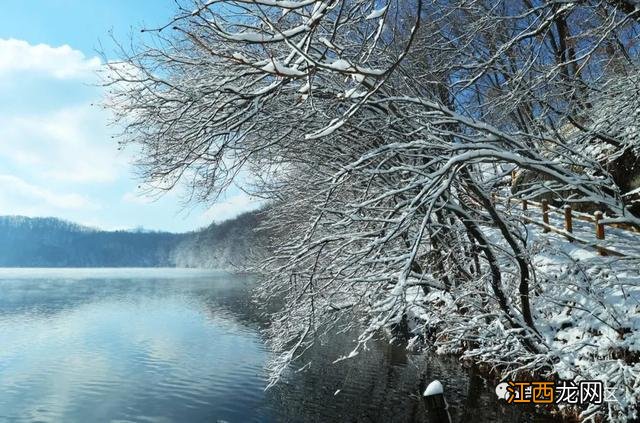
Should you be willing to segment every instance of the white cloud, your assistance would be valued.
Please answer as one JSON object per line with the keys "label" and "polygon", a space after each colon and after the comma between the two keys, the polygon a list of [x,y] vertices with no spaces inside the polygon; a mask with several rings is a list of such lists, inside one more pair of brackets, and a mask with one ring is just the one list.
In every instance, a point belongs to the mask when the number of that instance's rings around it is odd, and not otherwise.
{"label": "white cloud", "polygon": [[[130,162],[137,152],[134,148],[118,153],[116,141],[110,136],[118,129],[109,126],[110,112],[90,104],[100,102],[107,91],[95,85],[101,79],[94,71],[99,70],[108,81],[111,72],[123,72],[132,75],[135,70],[125,65],[114,65],[110,71],[101,66],[100,61],[68,46],[32,45],[25,41],[0,39],[0,214],[19,214],[31,216],[54,216],[94,226],[113,228],[134,227],[142,224],[155,229],[188,230],[200,224],[199,218],[188,219],[175,192],[164,196],[160,199],[137,197],[136,182]],[[219,220],[233,214],[232,207],[227,204],[212,208],[213,217]],[[202,206],[195,208],[200,214]]]}
{"label": "white cloud", "polygon": [[[109,117],[106,111],[90,105],[91,101],[99,100],[100,91],[89,84],[97,81],[95,72],[101,65],[99,58],[90,58],[66,45],[57,47],[42,44],[34,45],[22,40],[0,39],[0,98],[6,98],[0,118],[0,200],[0,214],[19,214],[31,216],[56,216],[72,219],[99,219],[95,212],[101,208],[96,197],[104,201],[103,190],[113,190],[113,184],[129,173],[128,157],[119,154],[107,128]],[[25,84],[25,80],[36,87],[46,87],[41,90]],[[16,101],[24,106],[11,108]],[[20,91],[14,88],[23,86],[26,90]]]}
{"label": "white cloud", "polygon": [[23,40],[9,39],[0,39],[0,76],[11,73],[30,72],[43,73],[57,79],[68,79],[81,78],[91,74],[101,66],[101,60],[97,57],[87,58],[83,53],[66,45],[55,47],[44,44],[33,45]]}
{"label": "white cloud", "polygon": [[79,183],[110,182],[116,180],[122,171],[128,166],[129,158],[116,150],[116,144],[110,137],[106,129],[107,117],[103,111],[85,105],[58,109],[51,112],[9,116],[0,116],[0,157],[4,157],[17,166],[28,167],[29,173],[54,181]]}
{"label": "white cloud", "polygon": [[32,216],[44,215],[61,211],[76,210],[99,210],[99,206],[86,197],[75,193],[59,193],[51,190],[28,182],[19,177],[9,174],[0,174],[0,214],[18,214]]}
{"label": "white cloud", "polygon": [[242,193],[228,198],[220,202],[215,204],[205,211],[201,216],[201,221],[206,224],[209,224],[214,221],[219,222],[232,218],[244,212],[254,210],[260,207],[261,201],[244,193]]}

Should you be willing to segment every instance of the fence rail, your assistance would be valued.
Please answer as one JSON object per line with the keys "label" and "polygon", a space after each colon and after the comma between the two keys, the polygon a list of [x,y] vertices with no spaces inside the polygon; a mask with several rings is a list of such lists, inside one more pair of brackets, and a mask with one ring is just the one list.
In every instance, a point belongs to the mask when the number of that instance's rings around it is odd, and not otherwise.
{"label": "fence rail", "polygon": [[[548,200],[543,199],[539,202],[526,199],[511,197],[502,197],[493,192],[491,197],[495,205],[500,201],[505,201],[509,210],[513,209],[510,205],[514,202],[519,202],[524,213],[519,217],[524,221],[542,227],[544,233],[553,232],[562,235],[571,242],[577,242],[596,249],[599,254],[603,256],[607,256],[630,257],[630,255],[599,243],[585,239],[574,234],[574,220],[586,221],[594,224],[594,232],[595,238],[599,241],[605,241],[605,225],[618,229],[638,234],[638,228],[631,225],[621,224],[613,222],[605,222],[603,211],[597,211],[592,215],[585,213],[574,211],[570,205],[566,205],[561,208],[549,204]],[[553,226],[550,222],[550,213],[557,213],[562,215],[564,223],[562,229]],[[540,221],[526,215],[530,206],[536,207],[540,209],[542,216]]]}

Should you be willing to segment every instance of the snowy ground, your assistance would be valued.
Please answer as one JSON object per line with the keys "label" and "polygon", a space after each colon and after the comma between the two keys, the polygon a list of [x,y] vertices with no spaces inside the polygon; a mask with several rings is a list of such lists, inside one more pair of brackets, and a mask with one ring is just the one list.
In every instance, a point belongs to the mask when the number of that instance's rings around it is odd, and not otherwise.
{"label": "snowy ground", "polygon": [[[569,242],[564,235],[551,232],[545,234],[540,226],[526,224],[528,250],[535,272],[531,303],[542,351],[538,353],[527,352],[514,336],[514,330],[504,326],[496,313],[480,313],[484,309],[473,302],[473,293],[460,291],[449,294],[433,291],[426,299],[417,288],[413,293],[415,306],[411,310],[419,329],[431,335],[439,352],[461,354],[463,358],[485,363],[502,372],[505,378],[518,374],[533,372],[547,377],[576,380],[601,380],[615,395],[616,400],[576,409],[585,421],[615,421],[624,422],[639,416],[636,408],[640,401],[640,234],[606,226],[606,241],[602,242],[595,239],[594,223],[573,219],[573,235],[590,242],[597,242],[623,254],[627,257],[601,256],[595,248],[578,242]],[[558,213],[550,213],[550,224],[557,228],[563,228],[563,216]],[[542,221],[541,211],[531,205],[526,215],[537,221]],[[510,212],[502,210],[516,222],[522,210],[514,205]],[[495,232],[494,228],[486,228],[488,233]]]}

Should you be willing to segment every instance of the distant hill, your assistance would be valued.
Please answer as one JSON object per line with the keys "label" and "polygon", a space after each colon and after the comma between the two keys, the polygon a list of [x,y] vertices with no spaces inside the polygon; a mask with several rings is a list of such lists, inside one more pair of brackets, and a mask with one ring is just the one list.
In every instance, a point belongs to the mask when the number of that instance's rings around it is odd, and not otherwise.
{"label": "distant hill", "polygon": [[187,234],[180,240],[172,252],[171,261],[178,267],[232,268],[240,267],[247,263],[251,254],[259,247],[258,238],[254,231],[259,221],[259,212],[248,212],[230,220],[225,221],[219,224],[214,223],[205,229]]}
{"label": "distant hill", "polygon": [[241,215],[234,219],[193,232],[179,234],[166,232],[140,231],[104,231],[53,218],[31,218],[20,216],[0,216],[0,267],[189,267],[230,268],[240,265],[248,257],[254,238],[252,229],[257,225],[257,211]]}

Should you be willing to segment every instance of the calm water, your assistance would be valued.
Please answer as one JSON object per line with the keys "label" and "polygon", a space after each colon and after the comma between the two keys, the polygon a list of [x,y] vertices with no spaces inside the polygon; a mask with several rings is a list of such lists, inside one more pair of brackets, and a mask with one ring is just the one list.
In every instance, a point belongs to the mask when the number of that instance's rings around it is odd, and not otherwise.
{"label": "calm water", "polygon": [[417,393],[421,379],[444,381],[455,422],[516,422],[514,415],[497,406],[492,389],[477,377],[472,377],[454,361],[408,353],[404,348],[391,346],[381,341],[372,343],[370,350],[357,359],[331,364],[335,358],[348,352],[352,348],[350,335],[333,335],[321,340],[307,355],[312,364],[306,371],[290,374],[283,383],[265,392],[266,376],[263,367],[269,355],[259,330],[265,325],[248,296],[254,282],[249,278],[213,272],[168,269],[67,269],[0,269],[0,422],[79,422],[125,421],[146,422],[187,422],[352,421],[375,422],[428,421]]}

